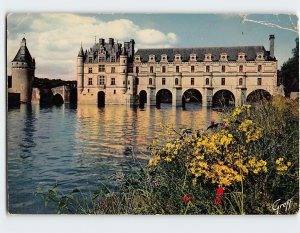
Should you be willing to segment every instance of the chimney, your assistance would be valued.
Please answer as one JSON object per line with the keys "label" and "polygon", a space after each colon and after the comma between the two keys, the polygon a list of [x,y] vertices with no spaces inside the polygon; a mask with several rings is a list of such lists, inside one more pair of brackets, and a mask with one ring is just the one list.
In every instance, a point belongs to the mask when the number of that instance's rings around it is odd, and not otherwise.
{"label": "chimney", "polygon": [[274,35],[270,35],[269,37],[270,43],[270,51],[269,49],[270,53],[270,57],[273,58],[274,58],[274,44],[275,36]]}
{"label": "chimney", "polygon": [[109,45],[113,46],[112,45],[114,44],[114,39],[113,38],[109,38]]}
{"label": "chimney", "polygon": [[100,37],[99,42],[100,45],[104,45],[105,41],[102,37],[101,39]]}

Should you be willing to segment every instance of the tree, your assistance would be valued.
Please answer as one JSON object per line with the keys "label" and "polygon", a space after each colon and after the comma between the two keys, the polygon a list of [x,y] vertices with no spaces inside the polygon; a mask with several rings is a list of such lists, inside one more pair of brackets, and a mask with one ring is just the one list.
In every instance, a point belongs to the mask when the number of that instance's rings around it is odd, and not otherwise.
{"label": "tree", "polygon": [[279,81],[284,85],[285,89],[285,94],[288,95],[292,92],[299,92],[299,38],[295,38],[296,46],[292,51],[292,58],[290,58],[282,65],[281,69],[278,74]]}

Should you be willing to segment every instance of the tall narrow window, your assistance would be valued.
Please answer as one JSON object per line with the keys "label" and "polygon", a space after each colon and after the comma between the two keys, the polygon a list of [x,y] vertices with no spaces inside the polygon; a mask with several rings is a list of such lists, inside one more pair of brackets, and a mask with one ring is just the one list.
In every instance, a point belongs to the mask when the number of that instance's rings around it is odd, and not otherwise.
{"label": "tall narrow window", "polygon": [[92,67],[89,67],[88,69],[88,73],[92,73]]}
{"label": "tall narrow window", "polygon": [[92,78],[88,78],[88,85],[92,85]]}
{"label": "tall narrow window", "polygon": [[114,94],[116,94],[116,90],[114,90]]}
{"label": "tall narrow window", "polygon": [[210,66],[206,66],[206,72],[210,72]]}
{"label": "tall narrow window", "polygon": [[191,78],[191,85],[194,85],[194,78]]}
{"label": "tall narrow window", "polygon": [[115,85],[116,83],[115,82],[115,78],[111,78],[111,85]]}
{"label": "tall narrow window", "polygon": [[150,73],[153,73],[154,69],[153,71],[153,66],[150,66]]}
{"label": "tall narrow window", "polygon": [[162,85],[165,85],[166,83],[166,79],[164,78],[162,78]]}
{"label": "tall narrow window", "polygon": [[164,66],[162,66],[162,73],[166,73],[166,67]]}
{"label": "tall narrow window", "polygon": [[105,72],[105,65],[99,65],[98,68],[98,72]]}
{"label": "tall narrow window", "polygon": [[209,78],[206,78],[206,85],[209,85]]}
{"label": "tall narrow window", "polygon": [[176,73],[179,73],[179,66],[176,66]]}
{"label": "tall narrow window", "polygon": [[139,67],[136,67],[136,73],[139,73]]}
{"label": "tall narrow window", "polygon": [[222,78],[221,81],[221,85],[225,85],[225,78]]}
{"label": "tall narrow window", "polygon": [[12,76],[8,76],[8,88],[12,88]]}
{"label": "tall narrow window", "polygon": [[104,85],[104,76],[98,76],[97,84],[100,85]]}
{"label": "tall narrow window", "polygon": [[195,71],[195,66],[191,66],[191,73],[194,73]]}
{"label": "tall narrow window", "polygon": [[149,78],[149,85],[152,85],[152,78]]}
{"label": "tall narrow window", "polygon": [[222,65],[222,72],[225,72],[225,65]]}
{"label": "tall narrow window", "polygon": [[257,80],[257,85],[262,85],[262,80],[263,79],[259,78]]}
{"label": "tall narrow window", "polygon": [[262,65],[258,65],[258,72],[262,72]]}
{"label": "tall narrow window", "polygon": [[111,67],[111,73],[115,73],[115,67]]}
{"label": "tall narrow window", "polygon": [[175,78],[175,85],[179,85],[178,78]]}
{"label": "tall narrow window", "polygon": [[239,72],[243,72],[243,65],[240,65],[239,68]]}
{"label": "tall narrow window", "polygon": [[243,84],[243,79],[241,78],[239,78],[239,86],[242,86]]}

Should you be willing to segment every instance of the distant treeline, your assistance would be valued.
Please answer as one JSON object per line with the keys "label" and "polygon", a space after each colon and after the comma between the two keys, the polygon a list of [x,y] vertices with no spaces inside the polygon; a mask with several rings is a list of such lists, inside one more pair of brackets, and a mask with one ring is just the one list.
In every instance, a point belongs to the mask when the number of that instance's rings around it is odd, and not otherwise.
{"label": "distant treeline", "polygon": [[77,81],[66,81],[59,79],[55,79],[41,78],[35,77],[34,80],[33,86],[34,88],[38,88],[49,89],[64,85],[76,88],[77,86]]}

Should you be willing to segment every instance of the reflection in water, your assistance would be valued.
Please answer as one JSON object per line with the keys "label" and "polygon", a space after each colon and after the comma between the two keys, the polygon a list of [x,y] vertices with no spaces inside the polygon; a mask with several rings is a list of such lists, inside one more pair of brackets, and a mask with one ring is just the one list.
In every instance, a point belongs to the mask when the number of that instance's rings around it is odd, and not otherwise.
{"label": "reflection in water", "polygon": [[43,200],[35,198],[33,194],[37,187],[49,188],[57,182],[61,184],[59,188],[61,192],[68,192],[77,187],[83,191],[89,193],[104,184],[110,187],[114,186],[110,178],[113,173],[121,171],[126,172],[136,165],[132,159],[132,154],[145,161],[149,158],[147,147],[161,130],[161,125],[171,124],[177,129],[184,126],[196,129],[206,128],[212,120],[217,121],[219,117],[218,113],[191,103],[186,104],[186,110],[162,103],[160,110],[155,107],[133,108],[126,106],[106,106],[102,108],[86,105],[75,108],[65,105],[59,107],[43,108],[37,105],[27,106],[22,105],[19,109],[9,109],[7,120],[8,129],[7,133],[8,147],[8,177],[9,209],[10,213],[47,213],[56,211],[52,208],[45,209]]}

